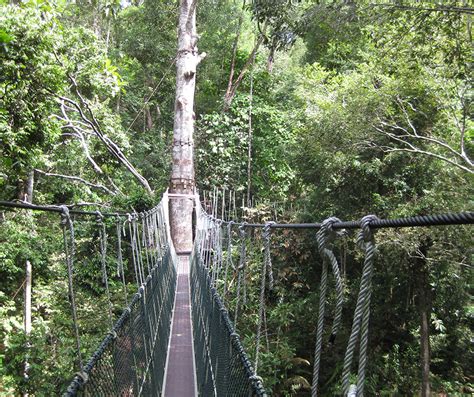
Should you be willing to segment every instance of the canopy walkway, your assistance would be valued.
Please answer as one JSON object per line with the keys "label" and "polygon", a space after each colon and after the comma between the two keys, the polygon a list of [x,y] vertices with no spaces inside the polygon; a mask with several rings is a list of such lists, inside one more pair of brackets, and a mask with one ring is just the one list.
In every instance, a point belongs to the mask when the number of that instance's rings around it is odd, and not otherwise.
{"label": "canopy walkway", "polygon": [[[474,212],[384,220],[369,215],[359,221],[343,222],[336,218],[329,218],[321,223],[297,224],[253,224],[218,219],[204,211],[198,196],[194,197],[196,217],[194,249],[191,253],[177,254],[171,241],[168,216],[168,196],[165,192],[160,204],[147,212],[129,214],[102,214],[98,212],[73,211],[64,206],[39,206],[23,203],[0,202],[0,207],[13,207],[56,212],[60,213],[64,240],[64,250],[68,272],[68,285],[78,360],[78,369],[64,395],[69,396],[219,396],[267,396],[262,380],[258,375],[260,353],[264,331],[266,294],[273,286],[274,280],[271,256],[271,232],[283,228],[318,230],[316,236],[320,254],[323,260],[313,370],[312,396],[317,396],[329,268],[335,281],[337,299],[330,338],[332,343],[339,329],[343,302],[341,278],[338,262],[333,252],[333,242],[344,229],[358,229],[357,243],[365,254],[359,292],[342,371],[342,394],[362,397],[364,389],[371,291],[375,248],[374,233],[378,228],[464,224],[474,224]],[[116,254],[118,274],[122,279],[127,305],[120,317],[114,321],[110,305],[108,311],[110,330],[94,354],[85,362],[82,357],[74,285],[76,244],[74,224],[76,216],[96,216],[99,231],[102,277],[110,303],[106,259],[108,227],[104,221],[105,217],[116,218],[117,250]],[[252,364],[235,327],[245,296],[246,248],[245,243],[247,229],[260,229],[264,247],[260,275],[259,310]],[[131,247],[133,275],[138,290],[132,297],[128,298],[124,262],[122,256],[122,240],[126,237]],[[235,307],[231,315],[227,308],[231,272],[235,277]],[[232,233],[238,231],[242,242],[238,254],[238,264],[233,260]],[[359,357],[357,381],[353,382],[352,363],[357,350]]]}

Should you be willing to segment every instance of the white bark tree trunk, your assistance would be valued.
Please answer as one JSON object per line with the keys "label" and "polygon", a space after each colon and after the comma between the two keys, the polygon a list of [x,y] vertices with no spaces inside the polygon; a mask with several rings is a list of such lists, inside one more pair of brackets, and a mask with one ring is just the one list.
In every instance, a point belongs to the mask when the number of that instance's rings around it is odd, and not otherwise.
{"label": "white bark tree trunk", "polygon": [[194,108],[195,79],[197,66],[205,54],[199,56],[197,46],[198,37],[196,31],[196,8],[197,0],[180,0],[179,12],[177,66],[175,112],[174,120],[172,158],[172,169],[170,185],[171,200],[170,205],[170,218],[171,236],[177,252],[182,253],[192,251],[192,223],[193,201],[190,197],[174,196],[172,194],[185,195],[194,195],[195,179],[193,151],[194,145],[193,138],[195,117]]}

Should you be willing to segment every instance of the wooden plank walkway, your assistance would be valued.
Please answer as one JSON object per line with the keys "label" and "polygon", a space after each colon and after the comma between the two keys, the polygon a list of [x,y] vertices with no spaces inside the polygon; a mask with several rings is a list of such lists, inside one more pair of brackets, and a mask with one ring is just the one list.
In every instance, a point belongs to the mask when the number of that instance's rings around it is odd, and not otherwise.
{"label": "wooden plank walkway", "polygon": [[173,315],[171,336],[170,339],[165,377],[164,391],[163,395],[166,397],[193,397],[197,396],[196,387],[193,342],[190,305],[189,255],[184,256],[179,256],[177,288]]}

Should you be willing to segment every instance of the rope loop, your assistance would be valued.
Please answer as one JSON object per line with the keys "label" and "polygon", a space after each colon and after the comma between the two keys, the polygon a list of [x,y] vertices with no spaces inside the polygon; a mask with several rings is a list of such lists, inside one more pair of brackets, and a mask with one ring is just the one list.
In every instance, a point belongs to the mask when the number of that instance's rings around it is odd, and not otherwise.
{"label": "rope loop", "polygon": [[246,236],[246,228],[247,222],[242,222],[239,226],[239,232],[241,239],[244,239]]}
{"label": "rope loop", "polygon": [[62,212],[61,213],[61,225],[66,226],[71,222],[71,220],[69,208],[65,205],[61,205],[60,208]]}
{"label": "rope loop", "polygon": [[357,244],[363,249],[365,250],[364,243],[374,243],[374,235],[375,231],[370,228],[370,224],[375,221],[380,219],[375,215],[365,215],[360,221],[361,229],[358,235],[357,240]]}
{"label": "rope loop", "polygon": [[[71,308],[71,312],[78,359],[80,370],[83,371],[83,363],[81,351],[81,342],[78,322],[77,309],[75,300],[74,283],[74,266],[75,244],[74,226],[70,214],[68,207],[62,204],[61,209],[61,226],[63,234],[63,240],[66,263],[68,275],[68,291]],[[69,231],[69,239],[67,233],[67,228]]]}
{"label": "rope loop", "polygon": [[329,249],[332,243],[338,236],[343,235],[343,232],[339,231],[336,231],[333,227],[334,224],[342,221],[336,217],[329,217],[323,221],[321,227],[317,233],[317,238],[318,244],[320,251],[325,248]]}
{"label": "rope loop", "polygon": [[342,382],[344,394],[348,394],[351,386],[350,383],[351,365],[355,354],[357,341],[359,345],[359,360],[356,389],[356,397],[362,397],[364,393],[365,375],[365,370],[367,361],[368,337],[372,283],[373,266],[376,247],[374,235],[374,231],[370,228],[370,224],[378,219],[375,215],[367,215],[361,219],[360,223],[361,229],[357,237],[357,243],[360,248],[364,250],[365,254],[364,262],[358,295],[351,332],[345,355],[342,376]]}
{"label": "rope loop", "polygon": [[264,227],[263,230],[263,237],[264,239],[269,240],[271,235],[271,229],[272,225],[276,224],[277,223],[273,221],[269,221],[267,222],[266,222]]}
{"label": "rope loop", "polygon": [[324,323],[326,301],[327,285],[328,263],[330,263],[335,280],[337,294],[336,295],[336,305],[335,312],[331,334],[329,341],[330,345],[333,345],[341,323],[343,300],[343,286],[338,263],[332,247],[334,240],[339,236],[344,235],[343,231],[338,232],[334,230],[333,225],[341,221],[336,217],[330,217],[323,221],[321,226],[316,235],[318,245],[318,249],[323,261],[320,285],[319,307],[317,325],[315,348],[315,356],[313,370],[312,389],[311,393],[312,397],[316,397],[318,393],[319,372],[321,360],[322,342]]}

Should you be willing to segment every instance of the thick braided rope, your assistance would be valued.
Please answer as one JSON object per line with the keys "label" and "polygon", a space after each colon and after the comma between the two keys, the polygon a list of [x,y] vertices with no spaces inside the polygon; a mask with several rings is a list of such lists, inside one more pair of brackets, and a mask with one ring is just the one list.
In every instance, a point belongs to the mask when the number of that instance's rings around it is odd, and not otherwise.
{"label": "thick braided rope", "polygon": [[[73,285],[74,269],[75,241],[74,226],[70,216],[69,209],[65,206],[61,206],[62,213],[61,214],[61,226],[63,233],[63,239],[66,262],[68,273],[68,291],[71,308],[73,323],[76,346],[80,370],[83,374],[84,369],[81,351],[81,344],[78,323],[74,287]],[[70,246],[68,242],[67,229],[69,232]]]}
{"label": "thick braided rope", "polygon": [[122,228],[120,218],[117,214],[116,224],[117,246],[117,277],[121,278],[123,287],[124,295],[126,306],[128,306],[128,294],[125,277],[124,267],[123,262],[122,249],[121,238]]}
{"label": "thick braided rope", "polygon": [[335,335],[340,324],[342,309],[342,286],[340,278],[338,263],[332,251],[331,244],[337,234],[332,227],[333,223],[340,222],[339,218],[331,217],[323,221],[321,229],[316,234],[319,252],[322,258],[322,272],[320,286],[319,308],[318,317],[314,358],[313,375],[311,393],[312,397],[316,397],[318,390],[319,373],[320,367],[325,307],[326,302],[327,284],[328,262],[332,264],[333,271],[335,275],[338,295],[337,298],[336,313],[333,326],[333,334]]}
{"label": "thick braided rope", "polygon": [[376,247],[374,235],[370,228],[370,223],[378,218],[370,215],[363,218],[361,224],[362,229],[358,237],[358,244],[365,250],[365,258],[364,262],[368,264],[369,268],[368,277],[368,286],[362,310],[361,331],[359,354],[359,362],[357,388],[357,397],[362,397],[363,395],[365,379],[365,371],[367,360],[368,336],[370,309],[370,304],[372,288],[373,265]]}
{"label": "thick braided rope", "polygon": [[272,221],[266,223],[264,227],[263,237],[264,241],[264,260],[266,264],[268,276],[268,284],[269,290],[272,290],[274,285],[274,281],[272,265],[271,254],[271,225],[276,223]]}
{"label": "thick braided rope", "polygon": [[107,251],[107,236],[105,223],[104,223],[102,214],[97,210],[97,222],[99,227],[100,243],[101,269],[102,267],[102,280],[105,285],[106,292],[106,296],[108,301],[108,313],[110,329],[113,330],[113,324],[112,305],[110,292],[109,287],[107,269],[106,259]]}
{"label": "thick braided rope", "polygon": [[235,307],[234,322],[237,329],[237,324],[239,311],[242,279],[243,276],[245,276],[244,272],[246,265],[246,236],[245,223],[239,226],[239,230],[241,243],[240,251],[239,264],[237,270],[238,274],[236,296],[236,305]]}
{"label": "thick braided rope", "polygon": [[346,351],[343,368],[342,381],[344,395],[348,394],[350,387],[350,375],[352,362],[356,346],[357,341],[361,336],[359,358],[359,368],[357,385],[357,396],[363,396],[363,386],[365,379],[365,369],[367,350],[370,298],[371,282],[375,249],[375,243],[372,230],[370,228],[370,223],[378,218],[373,215],[369,215],[362,218],[361,223],[362,230],[359,234],[357,242],[362,245],[365,250],[365,257],[359,292],[356,305],[351,333]]}
{"label": "thick braided rope", "polygon": [[232,256],[232,226],[235,222],[231,221],[227,224],[227,252],[225,268],[224,273],[224,282],[223,301],[225,302],[227,294],[228,287],[227,283],[228,279],[228,273],[229,267],[235,268],[234,267]]}

